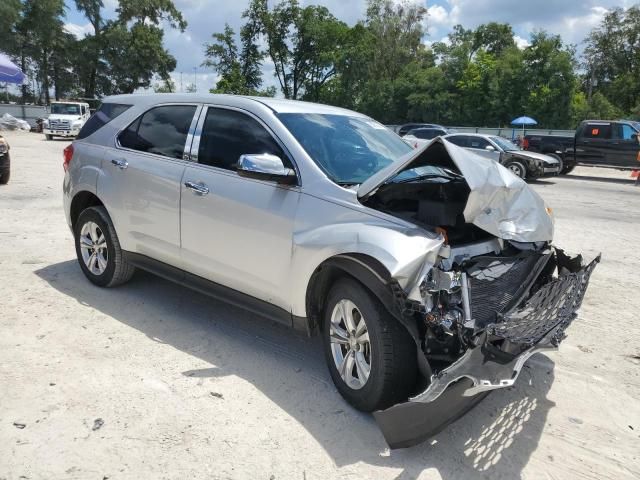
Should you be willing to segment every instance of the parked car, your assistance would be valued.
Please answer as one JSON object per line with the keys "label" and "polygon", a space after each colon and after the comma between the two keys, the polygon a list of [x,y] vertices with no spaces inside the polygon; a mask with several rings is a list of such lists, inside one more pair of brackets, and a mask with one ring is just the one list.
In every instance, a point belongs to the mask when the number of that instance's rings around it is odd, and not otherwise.
{"label": "parked car", "polygon": [[407,143],[415,148],[422,147],[438,136],[443,136],[451,133],[446,128],[442,127],[435,128],[429,127],[430,128],[423,127],[415,129],[409,131],[403,138]]}
{"label": "parked car", "polygon": [[66,102],[58,101],[51,103],[49,109],[50,113],[43,123],[43,131],[47,140],[51,140],[55,137],[73,137],[77,136],[80,130],[91,116],[89,104],[84,102]]}
{"label": "parked car", "polygon": [[525,135],[525,150],[549,153],[551,149],[556,155],[561,156],[564,162],[564,173],[570,172],[576,164],[631,169],[637,168],[640,157],[640,142],[639,137],[640,123],[631,121],[617,121],[589,120],[581,123],[573,137],[562,137],[538,135]]}
{"label": "parked car", "polygon": [[397,134],[403,137],[409,133],[409,131],[419,128],[440,128],[445,129],[441,125],[425,123],[408,123],[403,125],[399,128]]}
{"label": "parked car", "polygon": [[10,156],[9,152],[10,148],[8,143],[6,139],[0,135],[0,184],[8,184],[10,177]]}
{"label": "parked car", "polygon": [[553,216],[542,200],[527,184],[493,161],[483,159],[441,138],[416,151],[384,126],[363,115],[335,107],[277,99],[219,95],[169,94],[109,96],[65,152],[63,193],[66,218],[73,233],[78,262],[86,278],[100,287],[113,287],[127,282],[139,267],[310,334],[320,334],[331,378],[344,398],[357,409],[373,413],[391,447],[405,447],[420,442],[466,412],[492,390],[513,385],[525,361],[536,351],[557,347],[579,307],[596,260],[588,265],[552,246]]}
{"label": "parked car", "polygon": [[536,178],[553,175],[558,175],[562,169],[562,160],[541,154],[522,150],[512,142],[502,137],[482,134],[451,134],[446,137],[447,140],[459,146],[470,150],[477,154],[496,161],[503,165],[519,177],[523,179],[530,178]]}

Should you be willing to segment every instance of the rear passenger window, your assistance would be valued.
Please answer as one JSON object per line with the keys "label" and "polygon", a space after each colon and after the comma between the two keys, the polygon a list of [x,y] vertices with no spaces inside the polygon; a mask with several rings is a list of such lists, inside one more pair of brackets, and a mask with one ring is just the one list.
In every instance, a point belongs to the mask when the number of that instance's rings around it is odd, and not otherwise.
{"label": "rear passenger window", "polygon": [[588,124],[584,127],[583,136],[584,138],[611,139],[612,133],[612,124]]}
{"label": "rear passenger window", "polygon": [[[123,113],[131,107],[131,105],[110,103],[103,103],[100,107],[87,121],[78,134],[77,139],[82,139],[87,137],[92,134],[111,121]],[[83,105],[83,113],[86,111]]]}
{"label": "rear passenger window", "polygon": [[181,160],[183,157],[186,140],[192,120],[196,110],[196,106],[178,105],[167,105],[153,108],[145,113],[120,134],[119,141],[121,146],[127,148],[143,152],[151,153]]}
{"label": "rear passenger window", "polygon": [[270,134],[260,123],[253,118],[237,111],[209,107],[204,124],[199,146],[198,157],[198,163],[235,171],[240,156],[244,154],[261,154],[266,153],[275,155],[282,159],[286,167],[290,166],[288,160],[283,151]]}

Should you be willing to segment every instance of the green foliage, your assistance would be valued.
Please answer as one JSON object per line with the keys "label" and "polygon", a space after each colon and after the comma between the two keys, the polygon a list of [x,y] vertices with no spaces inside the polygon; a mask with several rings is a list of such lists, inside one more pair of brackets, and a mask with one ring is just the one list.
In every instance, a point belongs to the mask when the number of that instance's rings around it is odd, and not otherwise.
{"label": "green foliage", "polygon": [[176,87],[175,83],[171,78],[167,78],[160,83],[156,83],[153,88],[155,93],[172,93],[176,92]]}

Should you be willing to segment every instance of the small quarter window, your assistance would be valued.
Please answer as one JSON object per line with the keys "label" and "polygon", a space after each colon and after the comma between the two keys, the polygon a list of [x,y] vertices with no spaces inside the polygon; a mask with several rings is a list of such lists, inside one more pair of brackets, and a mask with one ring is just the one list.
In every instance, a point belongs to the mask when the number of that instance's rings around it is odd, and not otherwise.
{"label": "small quarter window", "polygon": [[611,124],[587,124],[584,128],[583,136],[586,138],[603,139],[611,139],[612,133],[612,128]]}
{"label": "small quarter window", "polygon": [[80,131],[77,137],[79,139],[86,138],[123,113],[131,107],[131,105],[111,103],[103,103],[100,107],[88,120]]}
{"label": "small quarter window", "polygon": [[120,134],[119,140],[122,147],[144,152],[151,153],[177,159],[182,159],[189,130],[197,106],[185,105],[168,105],[153,108],[145,113]]}

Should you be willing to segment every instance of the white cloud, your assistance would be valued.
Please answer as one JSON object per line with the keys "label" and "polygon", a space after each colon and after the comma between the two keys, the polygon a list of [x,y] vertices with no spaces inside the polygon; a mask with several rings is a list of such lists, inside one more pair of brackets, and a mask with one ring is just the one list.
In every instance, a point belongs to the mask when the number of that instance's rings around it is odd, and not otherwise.
{"label": "white cloud", "polygon": [[517,35],[513,35],[515,36],[513,37],[517,47],[520,49],[523,49],[529,46],[531,44],[528,40]]}
{"label": "white cloud", "polygon": [[80,25],[72,23],[66,23],[63,28],[69,33],[73,34],[76,38],[81,39],[85,37],[86,35],[94,33],[94,29],[92,25],[88,23],[84,25]]}

